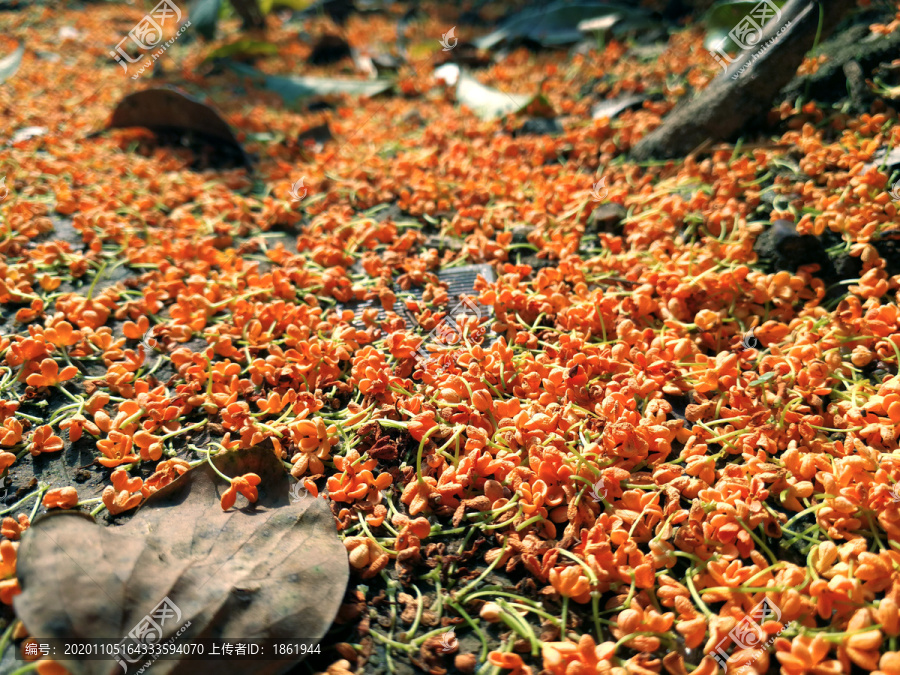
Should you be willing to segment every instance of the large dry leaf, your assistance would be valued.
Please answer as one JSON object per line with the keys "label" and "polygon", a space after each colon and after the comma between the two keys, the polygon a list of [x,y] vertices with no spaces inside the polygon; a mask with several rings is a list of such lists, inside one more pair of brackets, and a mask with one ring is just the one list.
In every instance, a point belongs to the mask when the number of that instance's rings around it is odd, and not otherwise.
{"label": "large dry leaf", "polygon": [[[23,591],[14,601],[17,614],[36,638],[123,638],[166,596],[182,613],[181,621],[164,624],[162,641],[172,638],[184,622],[192,622],[178,643],[208,637],[321,639],[333,621],[343,597],[349,574],[347,554],[336,533],[333,517],[324,499],[307,496],[293,503],[289,498],[288,479],[283,467],[268,445],[224,454],[213,460],[230,477],[254,471],[262,478],[256,504],[223,512],[218,501],[227,485],[205,462],[150,497],[134,517],[121,527],[104,527],[82,514],[61,512],[38,519],[24,535],[19,549],[17,574]],[[182,661],[161,659],[152,666],[155,674],[204,672],[269,674],[287,671],[297,661]],[[65,662],[73,675],[106,675],[123,672],[113,659]]]}
{"label": "large dry leaf", "polygon": [[245,164],[249,166],[250,161],[228,123],[212,107],[177,89],[170,87],[145,89],[128,95],[121,100],[114,111],[107,127],[108,129],[119,128],[143,127],[155,132],[190,132],[200,137],[211,139],[221,145],[228,146],[243,159]]}

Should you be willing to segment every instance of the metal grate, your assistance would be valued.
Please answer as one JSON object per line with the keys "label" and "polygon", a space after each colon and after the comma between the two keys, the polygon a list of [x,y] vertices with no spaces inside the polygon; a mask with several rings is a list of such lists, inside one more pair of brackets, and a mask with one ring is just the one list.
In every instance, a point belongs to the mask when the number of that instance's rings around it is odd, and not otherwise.
{"label": "metal grate", "polygon": [[[442,323],[446,332],[451,334],[458,329],[455,318],[462,314],[472,314],[477,312],[482,317],[492,318],[493,308],[474,304],[476,294],[474,288],[476,279],[479,274],[492,283],[496,278],[492,267],[486,263],[445,269],[437,273],[438,279],[447,285],[449,301],[447,309],[449,313]],[[415,288],[398,293],[394,311],[406,320],[408,330],[424,333],[411,313],[406,310],[402,303],[407,300],[422,301],[423,289]],[[364,310],[375,307],[379,310],[376,319],[377,323],[387,318],[387,313],[382,309],[378,298],[357,302],[350,302],[339,305],[339,309],[348,309],[354,312],[355,316],[354,324],[358,322]],[[495,340],[497,336],[487,333],[483,344],[487,346]],[[434,329],[431,337],[437,337],[438,341],[450,346],[453,342],[444,342]],[[487,327],[491,324],[490,320],[483,324]]]}

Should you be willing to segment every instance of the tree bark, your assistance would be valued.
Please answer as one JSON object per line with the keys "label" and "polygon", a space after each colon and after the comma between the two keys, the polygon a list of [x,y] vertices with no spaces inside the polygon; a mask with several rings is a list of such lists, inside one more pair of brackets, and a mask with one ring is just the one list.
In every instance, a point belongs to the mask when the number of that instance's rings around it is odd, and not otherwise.
{"label": "tree bark", "polygon": [[721,141],[733,139],[748,122],[765,114],[778,94],[793,78],[804,57],[814,45],[820,22],[820,6],[823,13],[820,39],[824,39],[856,4],[856,0],[830,0],[826,3],[813,0],[791,0],[782,8],[780,20],[769,20],[757,44],[739,55],[731,65],[694,98],[672,111],[658,128],[643,138],[631,152],[631,157],[638,161],[654,158],[682,157],[707,141]]}
{"label": "tree bark", "polygon": [[[793,101],[802,95],[819,100],[835,100],[834,92],[844,92],[846,83],[851,87],[851,96],[859,97],[853,88],[860,79],[858,71],[862,71],[862,81],[881,63],[895,59],[900,52],[900,32],[895,32],[872,40],[869,25],[883,17],[872,16],[866,21],[836,35],[827,43],[822,46],[822,52],[828,55],[828,60],[819,67],[815,73],[795,78],[781,91],[776,99],[775,104],[781,101]],[[864,98],[871,98],[867,89],[859,94]],[[847,71],[848,64],[858,63],[858,68],[851,66],[852,72]]]}

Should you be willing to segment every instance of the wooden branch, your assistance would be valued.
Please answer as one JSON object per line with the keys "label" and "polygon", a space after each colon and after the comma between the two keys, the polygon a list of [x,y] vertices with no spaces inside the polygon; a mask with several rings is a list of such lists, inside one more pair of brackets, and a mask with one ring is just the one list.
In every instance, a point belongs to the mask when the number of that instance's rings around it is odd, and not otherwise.
{"label": "wooden branch", "polygon": [[856,6],[856,0],[828,0],[827,5],[811,0],[790,0],[781,10],[781,20],[768,22],[758,43],[738,56],[727,70],[714,79],[706,89],[668,115],[661,126],[642,139],[631,152],[631,157],[638,161],[653,158],[683,157],[705,142],[718,142],[732,139],[751,121],[764,115],[770,108],[777,95],[793,78],[804,57],[814,44],[820,21],[820,5],[824,11],[821,39],[829,34],[851,8]]}

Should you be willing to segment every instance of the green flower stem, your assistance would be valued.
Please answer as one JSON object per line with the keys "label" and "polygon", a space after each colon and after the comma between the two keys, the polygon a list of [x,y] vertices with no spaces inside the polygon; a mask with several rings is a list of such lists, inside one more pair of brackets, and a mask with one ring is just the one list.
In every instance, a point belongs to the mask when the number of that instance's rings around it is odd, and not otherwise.
{"label": "green flower stem", "polygon": [[365,415],[362,420],[350,426],[345,428],[345,431],[349,432],[357,429],[364,425],[370,421],[372,417],[374,409],[374,403],[373,405],[361,412]]}
{"label": "green flower stem", "polygon": [[[467,597],[466,604],[478,597],[487,596],[492,597],[496,596],[507,597],[516,600],[519,604],[526,603],[532,608],[540,608],[541,604],[536,602],[512,593],[499,590],[499,587],[488,587],[481,591],[472,594]],[[555,618],[553,619],[558,622],[559,620]]]}
{"label": "green flower stem", "polygon": [[786,562],[782,561],[761,570],[745,580],[743,584],[748,584],[752,582],[766,574],[776,570],[784,568],[787,564]]}
{"label": "green flower stem", "polygon": [[[451,436],[448,441],[441,446],[437,451],[443,454],[444,450],[452,443],[457,440],[465,429],[465,426],[460,426]],[[459,459],[459,446],[457,442],[454,458],[452,461],[454,468],[458,467]]]}
{"label": "green flower stem", "polygon": [[696,604],[707,618],[711,618],[713,614],[708,607],[702,600],[695,587],[693,580],[693,574],[690,573],[694,570],[689,569],[685,576],[685,581],[690,593]]}
{"label": "green flower stem", "polygon": [[405,651],[408,653],[414,653],[415,649],[412,645],[402,643],[382,635],[374,630],[370,629],[369,633],[380,642],[393,648]]}
{"label": "green flower stem", "polygon": [[787,529],[783,526],[779,529],[793,536],[786,540],[785,546],[790,546],[798,540],[802,539],[816,544],[820,543],[820,539],[809,536],[805,533],[811,530],[818,529],[818,525],[813,525],[802,533]]}
{"label": "green flower stem", "polygon": [[746,524],[741,520],[737,520],[737,522],[741,527],[747,531],[754,540],[764,551],[773,565],[777,564],[777,558],[773,553],[757,534]]}
{"label": "green flower stem", "polygon": [[424,608],[423,598],[421,593],[417,586],[413,585],[413,589],[415,590],[417,597],[417,611],[412,625],[405,635],[405,639],[414,636],[418,629],[419,623],[420,623]]}
{"label": "green flower stem", "polygon": [[61,384],[58,384],[54,387],[75,403],[82,403],[83,399],[77,397],[72,394],[65,389]]}
{"label": "green flower stem", "polygon": [[596,592],[591,593],[592,616],[593,616],[596,639],[598,644],[603,641],[600,621],[606,621],[599,618],[599,604],[600,594]]}
{"label": "green flower stem", "polygon": [[468,514],[464,517],[469,518],[477,518],[486,516],[490,514],[492,515],[491,520],[496,516],[516,507],[520,495],[516,493],[507,504],[496,509],[480,512],[476,512]]}
{"label": "green flower stem", "polygon": [[488,652],[488,644],[487,639],[484,633],[478,625],[468,614],[460,604],[448,598],[444,601],[448,606],[452,607],[457,613],[461,615],[466,622],[473,630],[481,641],[482,647],[478,660],[483,662],[486,661]]}
{"label": "green flower stem", "polygon": [[15,620],[11,620],[7,628],[0,639],[0,659],[1,659],[11,639],[14,628],[17,622]]}
{"label": "green flower stem", "polygon": [[400,422],[398,421],[380,418],[374,420],[383,426],[390,428],[400,429],[404,429],[404,430],[408,428],[408,423]]}
{"label": "green flower stem", "polygon": [[[172,432],[161,437],[159,441],[161,443],[169,439],[184,433],[186,433],[195,429],[200,428],[208,424],[209,420],[207,419],[194,424]],[[222,450],[226,450],[223,447]]]}
{"label": "green flower stem", "polygon": [[254,424],[256,427],[264,429],[270,432],[275,435],[279,438],[283,438],[283,434],[279,431],[271,426],[261,422],[256,421]]}
{"label": "green flower stem", "polygon": [[416,457],[416,470],[417,480],[420,485],[424,483],[424,478],[421,471],[421,464],[424,448],[430,436],[439,430],[441,426],[437,425],[427,431],[423,436],[422,440],[420,441]]}
{"label": "green flower stem", "polygon": [[430,534],[433,536],[444,535],[457,534],[461,534],[469,530],[471,526],[464,526],[448,529],[442,529],[438,526],[434,526]]}
{"label": "green flower stem", "polygon": [[442,593],[442,588],[439,576],[434,580],[435,588],[435,594],[436,596],[435,601],[430,608],[431,611],[435,613],[436,619],[439,623],[443,614],[443,604],[444,596]]}
{"label": "green flower stem", "polygon": [[97,283],[102,276],[108,264],[108,260],[105,260],[97,271],[91,284],[86,295],[86,300],[90,300],[92,296],[95,287]]}
{"label": "green flower stem", "polygon": [[[212,455],[208,446],[207,449],[200,452],[206,452],[206,461],[216,474],[231,484],[233,479],[225,474],[219,470],[211,460]],[[210,443],[210,445],[218,445],[220,449],[216,454],[225,450],[222,446],[217,443]]]}
{"label": "green flower stem", "polygon": [[30,521],[34,520],[38,510],[42,503],[42,498],[43,496],[49,488],[49,484],[41,484],[38,489],[38,499],[36,500],[29,517]]}
{"label": "green flower stem", "polygon": [[561,616],[560,622],[561,636],[565,640],[567,621],[567,614],[568,610],[569,596],[563,595],[562,599]]}
{"label": "green flower stem", "polygon": [[798,633],[805,636],[812,637],[819,635],[830,642],[839,643],[845,642],[848,637],[867,632],[878,631],[882,628],[882,624],[873,624],[873,625],[851,631],[841,632],[824,632],[821,630],[810,629],[802,626],[798,626]]}
{"label": "green flower stem", "polygon": [[564,549],[556,548],[557,551],[580,565],[585,571],[592,585],[598,585],[599,581],[592,569],[580,558],[573,553]]}
{"label": "green flower stem", "polygon": [[359,523],[366,536],[380,547],[382,551],[391,555],[396,555],[397,551],[393,549],[389,549],[382,545],[372,533],[369,529],[362,511],[357,513]]}
{"label": "green flower stem", "polygon": [[153,366],[148,372],[143,375],[143,377],[149,377],[153,375],[163,363],[166,359],[165,355],[160,355],[157,360]]}
{"label": "green flower stem", "polygon": [[516,527],[517,532],[521,531],[525,529],[533,524],[546,520],[542,515],[538,514],[526,520],[517,526]]}
{"label": "green flower stem", "polygon": [[411,644],[417,647],[424,643],[428,638],[447,632],[447,627],[439,627],[439,628],[432,630],[417,638],[413,640],[410,644]]}
{"label": "green flower stem", "polygon": [[515,609],[536,614],[541,617],[560,627],[561,627],[562,623],[561,619],[556,617],[549,613],[541,609],[519,603],[512,602],[508,604]]}
{"label": "green flower stem", "polygon": [[126,427],[130,424],[139,421],[142,416],[146,414],[146,410],[142,407],[138,411],[118,425],[118,429],[122,429]]}
{"label": "green flower stem", "polygon": [[59,414],[76,408],[79,410],[74,414],[82,414],[86,400],[82,400],[80,404],[72,403],[61,407],[55,410],[51,419],[48,423],[51,426],[56,426],[61,419],[70,416],[64,415]]}
{"label": "green flower stem", "polygon": [[29,500],[36,496],[41,496],[43,492],[48,486],[44,484],[39,485],[37,490],[27,495],[12,505],[1,511],[0,510],[0,515],[4,515],[13,511],[19,508]]}
{"label": "green flower stem", "polygon": [[516,519],[522,514],[521,507],[518,512],[514,516],[505,519],[500,522],[490,525],[481,525],[479,529],[483,531],[491,531],[505,528],[511,526]]}
{"label": "green flower stem", "polygon": [[498,598],[497,603],[503,611],[500,616],[502,621],[512,630],[523,638],[530,642],[532,647],[532,656],[537,656],[540,650],[540,644],[535,635],[531,627],[505,600]]}
{"label": "green flower stem", "polygon": [[503,558],[509,543],[509,538],[506,537],[500,553],[494,561],[475,579],[458,592],[454,594],[457,602],[463,605],[466,597],[470,590],[478,585],[499,563]]}
{"label": "green flower stem", "polygon": [[671,639],[668,634],[663,634],[647,631],[637,631],[623,637],[615,643],[614,651],[616,650],[621,646],[636,637],[643,636],[648,636],[661,638],[665,641]]}

